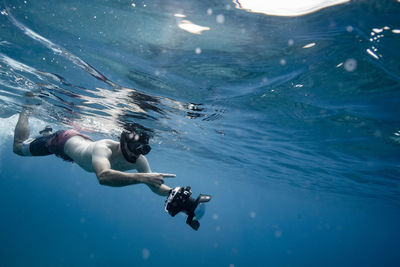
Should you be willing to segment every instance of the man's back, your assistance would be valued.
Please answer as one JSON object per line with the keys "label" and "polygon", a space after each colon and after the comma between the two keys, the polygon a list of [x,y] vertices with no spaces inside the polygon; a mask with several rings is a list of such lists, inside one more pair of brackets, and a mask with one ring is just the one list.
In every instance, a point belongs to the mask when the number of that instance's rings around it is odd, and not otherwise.
{"label": "man's back", "polygon": [[[74,136],[67,141],[64,147],[64,152],[76,162],[80,166],[84,169],[89,172],[95,172],[93,165],[93,157],[101,157],[105,160],[109,162],[110,168],[116,170],[123,171],[140,168],[141,163],[144,158],[143,156],[139,157],[137,164],[130,163],[125,160],[120,150],[120,143],[109,139],[104,139],[97,141],[93,141],[85,138],[81,136]],[[148,172],[151,170],[141,170],[144,172]]]}
{"label": "man's back", "polygon": [[81,136],[74,136],[68,140],[65,144],[64,149],[64,153],[66,154],[76,163],[84,169],[89,172],[94,172],[92,164],[92,156],[93,150],[97,142],[87,139]]}

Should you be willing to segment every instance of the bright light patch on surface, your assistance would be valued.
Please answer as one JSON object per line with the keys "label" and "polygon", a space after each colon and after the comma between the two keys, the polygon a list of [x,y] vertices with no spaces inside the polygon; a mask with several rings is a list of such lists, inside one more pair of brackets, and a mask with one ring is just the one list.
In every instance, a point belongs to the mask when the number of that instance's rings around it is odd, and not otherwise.
{"label": "bright light patch on surface", "polygon": [[308,14],[330,6],[341,4],[351,1],[349,0],[301,0],[303,1],[295,0],[271,0],[267,1],[253,0],[233,0],[234,5],[235,4],[236,8],[245,10],[249,12],[267,14],[267,15],[284,16],[299,16]]}
{"label": "bright light patch on surface", "polygon": [[375,33],[379,33],[383,32],[383,29],[374,28],[373,30]]}
{"label": "bright light patch on surface", "polygon": [[204,31],[210,30],[210,28],[209,27],[205,27],[198,25],[195,24],[187,20],[182,20],[178,25],[178,27],[184,30],[193,34],[200,34]]}
{"label": "bright light patch on surface", "polygon": [[400,30],[398,29],[394,29],[393,28],[392,33],[399,34],[400,34]]}
{"label": "bright light patch on surface", "polygon": [[187,17],[185,16],[187,15],[177,13],[173,15],[176,17],[183,18]]}
{"label": "bright light patch on surface", "polygon": [[365,50],[368,51],[366,52],[375,58],[378,59],[380,58],[370,49]]}
{"label": "bright light patch on surface", "polygon": [[305,48],[310,48],[316,45],[316,43],[312,43],[308,44],[302,47]]}
{"label": "bright light patch on surface", "polygon": [[395,132],[393,137],[392,135],[391,137],[389,138],[395,142],[400,144],[400,130],[399,130]]}

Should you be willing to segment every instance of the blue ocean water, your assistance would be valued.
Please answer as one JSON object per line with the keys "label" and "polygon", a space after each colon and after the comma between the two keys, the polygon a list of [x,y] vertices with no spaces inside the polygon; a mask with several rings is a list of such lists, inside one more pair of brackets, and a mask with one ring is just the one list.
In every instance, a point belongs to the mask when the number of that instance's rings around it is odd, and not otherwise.
{"label": "blue ocean water", "polygon": [[[400,2],[394,0],[366,1],[161,1],[112,0],[85,1],[2,1],[0,20],[0,198],[2,205],[0,225],[0,266],[352,266],[399,266],[400,210],[400,53]],[[184,216],[170,217],[164,210],[165,199],[154,194],[143,185],[114,188],[99,185],[94,175],[55,157],[22,158],[12,153],[12,138],[19,111],[28,102],[35,107],[31,120],[31,132],[33,136],[48,123],[56,129],[76,128],[95,138],[117,138],[125,123],[138,123],[152,130],[152,152],[147,156],[153,171],[174,173],[178,176],[164,181],[171,186],[191,186],[194,194],[205,193],[213,195],[197,233],[186,225]],[[36,97],[25,97],[28,92]]]}

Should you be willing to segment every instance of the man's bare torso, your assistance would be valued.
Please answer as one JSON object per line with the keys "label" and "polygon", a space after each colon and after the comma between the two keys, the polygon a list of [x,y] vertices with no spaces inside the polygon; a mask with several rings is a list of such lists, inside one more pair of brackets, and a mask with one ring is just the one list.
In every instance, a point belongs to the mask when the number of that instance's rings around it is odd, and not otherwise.
{"label": "man's bare torso", "polygon": [[98,155],[104,156],[110,163],[110,167],[115,170],[124,171],[134,169],[140,169],[140,164],[144,157],[139,157],[137,162],[134,164],[127,162],[120,151],[120,143],[109,139],[104,139],[97,141],[93,141],[85,138],[81,136],[74,136],[68,140],[65,144],[64,148],[64,152],[71,158],[81,167],[85,170],[89,172],[95,172],[92,162],[92,158],[95,152]]}

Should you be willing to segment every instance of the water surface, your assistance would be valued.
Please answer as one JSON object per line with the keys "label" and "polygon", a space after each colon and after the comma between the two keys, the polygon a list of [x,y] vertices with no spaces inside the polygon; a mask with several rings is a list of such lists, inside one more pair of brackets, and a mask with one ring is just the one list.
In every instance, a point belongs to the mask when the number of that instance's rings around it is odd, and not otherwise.
{"label": "water surface", "polygon": [[[1,199],[4,203],[1,258],[6,266],[64,266],[77,265],[110,266],[186,266],[190,264],[197,266],[292,266],[329,265],[396,266],[399,242],[400,157],[400,60],[398,50],[400,38],[400,3],[396,1],[337,1],[335,5],[324,7],[307,0],[301,5],[275,1],[268,5],[255,5],[253,1],[104,1],[6,1],[1,4],[0,28],[1,182]],[[126,123],[137,123],[151,130],[153,151],[148,156],[153,171],[176,173],[178,177],[165,181],[172,186],[191,185],[195,194],[208,193],[214,195],[198,233],[185,226],[185,217],[172,218],[162,210],[164,199],[154,195],[142,185],[117,189],[100,186],[93,175],[55,157],[37,158],[22,158],[12,154],[11,143],[18,112],[29,102],[36,107],[31,119],[32,135],[48,123],[56,129],[76,128],[94,137],[116,139]],[[26,98],[26,92],[34,93],[35,98]]]}

